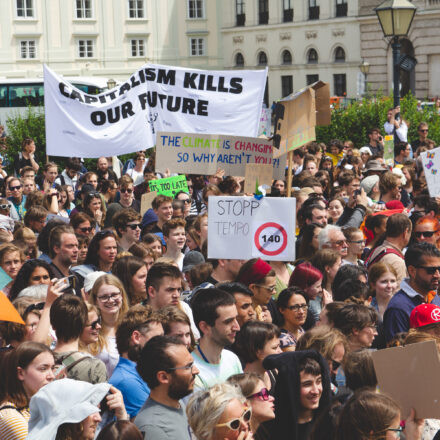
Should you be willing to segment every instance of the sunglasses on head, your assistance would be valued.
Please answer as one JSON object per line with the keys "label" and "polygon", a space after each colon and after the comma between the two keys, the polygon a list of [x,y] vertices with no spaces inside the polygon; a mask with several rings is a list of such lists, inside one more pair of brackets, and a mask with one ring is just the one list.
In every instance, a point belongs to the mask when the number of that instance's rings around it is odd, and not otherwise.
{"label": "sunglasses on head", "polygon": [[235,431],[239,429],[242,422],[247,423],[249,422],[252,414],[252,412],[251,408],[247,408],[244,412],[240,418],[236,418],[229,421],[225,423],[215,425],[218,427],[226,426],[230,429]]}
{"label": "sunglasses on head", "polygon": [[126,226],[132,230],[136,230],[136,229],[141,227],[140,223],[135,223],[137,224],[129,224]]}
{"label": "sunglasses on head", "polygon": [[267,401],[270,399],[270,395],[268,390],[266,389],[268,388],[263,388],[262,390],[257,393],[255,393],[247,397],[247,399],[257,398],[260,400]]}
{"label": "sunglasses on head", "polygon": [[133,189],[127,188],[121,188],[120,191],[122,193],[126,193],[126,192],[130,194],[133,193]]}
{"label": "sunglasses on head", "polygon": [[414,234],[416,238],[421,238],[422,236],[426,238],[429,238],[433,236],[433,234],[437,232],[438,231],[423,231],[419,232],[415,231]]}
{"label": "sunglasses on head", "polygon": [[440,266],[417,266],[415,267],[419,269],[421,268],[425,270],[428,275],[433,275],[438,271],[440,274]]}
{"label": "sunglasses on head", "polygon": [[10,205],[8,204],[1,204],[0,207],[0,209],[10,209]]}
{"label": "sunglasses on head", "polygon": [[25,310],[24,315],[26,315],[30,313],[35,310],[43,310],[45,303],[43,302],[39,302],[41,303],[33,304],[29,305]]}

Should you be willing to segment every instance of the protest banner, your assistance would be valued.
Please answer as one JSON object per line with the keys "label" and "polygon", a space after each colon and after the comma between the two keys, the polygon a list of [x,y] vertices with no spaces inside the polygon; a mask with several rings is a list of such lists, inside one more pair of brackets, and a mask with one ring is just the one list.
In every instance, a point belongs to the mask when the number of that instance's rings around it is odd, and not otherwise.
{"label": "protest banner", "polygon": [[150,191],[150,192],[143,194],[141,198],[141,204],[140,213],[142,217],[148,209],[152,208],[152,202],[157,195],[157,191]]}
{"label": "protest banner", "polygon": [[149,187],[151,192],[155,191],[159,195],[163,195],[175,198],[174,197],[175,194],[181,191],[188,192],[187,180],[185,175],[180,175],[178,176],[173,176],[166,178],[154,180],[149,180]]}
{"label": "protest banner", "polygon": [[388,394],[398,402],[402,409],[402,419],[410,414],[411,407],[415,409],[417,418],[440,418],[440,380],[434,372],[440,371],[440,361],[436,342],[434,340],[386,349],[371,352],[380,392]]}
{"label": "protest banner", "polygon": [[440,147],[427,151],[421,153],[420,155],[422,162],[429,193],[431,197],[436,197],[440,196]]}
{"label": "protest banner", "polygon": [[261,138],[204,134],[206,135],[165,132],[159,132],[157,136],[156,157],[156,171],[164,172],[167,168],[172,172],[176,173],[213,175],[220,168],[225,171],[225,175],[245,177],[246,164],[272,164],[274,179],[285,179],[285,160],[272,158],[274,149],[271,141]]}
{"label": "protest banner", "polygon": [[292,198],[272,198],[264,197],[259,200],[255,197],[210,196],[208,200],[209,207],[208,214],[208,258],[223,259],[249,259],[259,257],[265,260],[290,261],[295,260],[295,206],[296,200]]}
{"label": "protest banner", "polygon": [[46,146],[48,155],[92,158],[124,154],[149,148],[155,146],[157,131],[172,131],[204,133],[209,132],[234,135],[257,136],[268,69],[252,70],[207,71],[178,67],[146,64],[131,75],[129,79],[111,90],[97,95],[87,95],[44,65],[44,81],[46,128]]}
{"label": "protest banner", "polygon": [[271,136],[271,109],[266,107],[267,106],[263,105],[261,114],[260,118],[260,122],[257,136],[263,135],[267,137]]}
{"label": "protest banner", "polygon": [[4,293],[0,291],[0,321],[6,321],[13,322],[25,325],[25,323],[18,312],[10,301]]}
{"label": "protest banner", "polygon": [[258,186],[266,185],[270,188],[265,191],[269,193],[273,178],[273,168],[271,165],[261,164],[247,164],[245,172],[244,193],[249,194],[255,193],[256,189],[256,184],[258,181]]}
{"label": "protest banner", "polygon": [[386,135],[384,138],[384,158],[386,165],[393,167],[394,165],[394,136],[392,135]]}

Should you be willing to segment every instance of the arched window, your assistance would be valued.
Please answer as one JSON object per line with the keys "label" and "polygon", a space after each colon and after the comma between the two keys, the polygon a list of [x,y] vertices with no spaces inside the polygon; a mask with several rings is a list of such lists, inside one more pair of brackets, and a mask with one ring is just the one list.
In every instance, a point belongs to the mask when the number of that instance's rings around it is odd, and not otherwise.
{"label": "arched window", "polygon": [[311,64],[315,64],[318,63],[318,55],[316,50],[312,48],[308,51],[307,58],[307,63]]}
{"label": "arched window", "polygon": [[235,66],[238,67],[243,67],[244,65],[244,58],[243,56],[240,52],[236,54],[235,59]]}
{"label": "arched window", "polygon": [[346,57],[345,52],[343,48],[339,46],[339,47],[336,48],[334,54],[334,61],[337,62],[341,63],[345,62]]}
{"label": "arched window", "polygon": [[284,50],[282,54],[282,64],[287,65],[292,64],[292,56],[289,50]]}
{"label": "arched window", "polygon": [[262,66],[266,66],[268,63],[267,56],[264,51],[260,51],[258,55],[258,65]]}

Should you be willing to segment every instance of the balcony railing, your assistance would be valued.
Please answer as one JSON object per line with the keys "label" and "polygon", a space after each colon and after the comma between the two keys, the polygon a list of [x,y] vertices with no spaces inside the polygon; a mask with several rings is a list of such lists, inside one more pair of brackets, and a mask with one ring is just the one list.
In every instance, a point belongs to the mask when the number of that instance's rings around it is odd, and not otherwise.
{"label": "balcony railing", "polygon": [[264,11],[259,13],[259,24],[261,25],[268,24],[269,19],[269,15],[268,11]]}
{"label": "balcony railing", "polygon": [[293,22],[293,19],[294,13],[293,9],[285,9],[283,12],[283,22]]}
{"label": "balcony railing", "polygon": [[245,21],[246,15],[244,14],[237,14],[236,17],[236,26],[245,26]]}
{"label": "balcony railing", "polygon": [[315,20],[319,19],[320,7],[318,6],[312,6],[314,7],[309,7],[309,20]]}
{"label": "balcony railing", "polygon": [[347,15],[348,6],[347,3],[343,3],[341,4],[337,4],[336,7],[336,17],[346,17]]}

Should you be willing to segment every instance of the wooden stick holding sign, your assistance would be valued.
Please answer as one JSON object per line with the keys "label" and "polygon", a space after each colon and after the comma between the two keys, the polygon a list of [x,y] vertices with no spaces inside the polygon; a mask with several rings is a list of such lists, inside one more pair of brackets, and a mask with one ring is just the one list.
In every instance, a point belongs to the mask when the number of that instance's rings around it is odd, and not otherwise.
{"label": "wooden stick holding sign", "polygon": [[287,188],[286,195],[287,197],[291,197],[292,183],[292,176],[293,156],[293,151],[289,151],[288,154],[288,163],[287,182]]}

